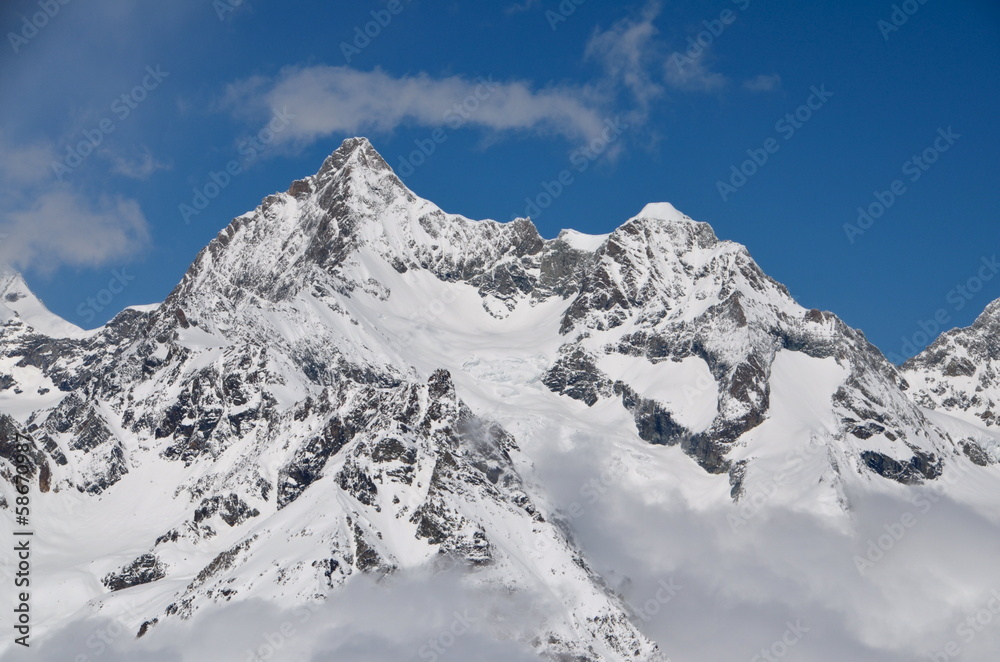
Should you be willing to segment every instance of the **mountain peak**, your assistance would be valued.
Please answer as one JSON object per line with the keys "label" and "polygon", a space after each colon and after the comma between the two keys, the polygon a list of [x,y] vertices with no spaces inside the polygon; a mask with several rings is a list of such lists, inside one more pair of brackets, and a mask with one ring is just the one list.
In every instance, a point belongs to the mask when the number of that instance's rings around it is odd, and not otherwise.
{"label": "mountain peak", "polygon": [[648,204],[633,218],[642,219],[650,219],[674,222],[683,221],[690,222],[694,222],[691,218],[681,212],[669,202],[654,202]]}
{"label": "mountain peak", "polygon": [[392,172],[391,168],[378,152],[367,138],[361,137],[347,138],[324,162],[317,174],[317,179],[324,181],[331,173],[340,171],[351,165],[356,165],[360,168],[380,172]]}
{"label": "mountain peak", "polygon": [[979,317],[977,321],[981,320],[985,321],[989,319],[1000,319],[1000,297],[987,305],[983,313]]}
{"label": "mountain peak", "polygon": [[671,245],[686,250],[697,246],[703,248],[716,245],[719,241],[712,227],[707,223],[694,220],[667,202],[648,203],[642,210],[614,232],[612,236],[621,235],[640,235],[648,238],[657,237],[666,238]]}
{"label": "mountain peak", "polygon": [[0,322],[6,322],[16,317],[37,331],[51,337],[76,337],[85,333],[82,329],[66,321],[49,311],[41,300],[32,292],[19,272],[5,265],[0,264]]}

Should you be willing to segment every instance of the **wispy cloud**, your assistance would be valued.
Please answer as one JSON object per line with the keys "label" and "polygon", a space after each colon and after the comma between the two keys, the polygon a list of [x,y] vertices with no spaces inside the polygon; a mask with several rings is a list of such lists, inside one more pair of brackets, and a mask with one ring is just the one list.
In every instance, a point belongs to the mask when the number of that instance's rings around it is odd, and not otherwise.
{"label": "wispy cloud", "polygon": [[695,57],[679,52],[672,53],[665,64],[664,72],[665,80],[670,86],[680,90],[708,92],[720,90],[728,85],[729,81],[728,77],[711,69],[708,61],[710,57],[707,49],[702,51]]}
{"label": "wispy cloud", "polygon": [[472,79],[458,76],[436,78],[424,73],[397,77],[380,70],[362,71],[347,66],[320,66],[286,68],[274,79],[255,78],[236,82],[227,91],[224,102],[238,113],[249,106],[272,113],[288,109],[296,118],[280,139],[306,143],[335,134],[391,131],[403,125],[436,127],[448,125],[461,115],[463,125],[474,126],[497,132],[532,131],[563,136],[572,140],[588,139],[599,134],[603,127],[604,116],[600,111],[600,101],[591,89],[553,86],[537,89],[527,82]]}
{"label": "wispy cloud", "polygon": [[131,179],[140,180],[146,180],[155,172],[169,169],[169,165],[156,159],[146,146],[137,150],[137,154],[129,156],[108,152],[106,156],[111,162],[111,170],[115,173]]}
{"label": "wispy cloud", "polygon": [[743,84],[744,89],[754,92],[766,92],[778,89],[781,85],[781,78],[779,74],[765,75],[762,74],[746,81]]}
{"label": "wispy cloud", "polygon": [[146,245],[149,239],[148,224],[137,202],[123,197],[104,197],[94,201],[67,186],[61,186],[57,189],[45,192],[30,205],[2,214],[0,218],[0,233],[7,235],[0,245],[0,261],[21,268],[31,267],[40,271],[51,271],[63,265],[93,267],[101,266],[111,261],[131,256]]}
{"label": "wispy cloud", "polygon": [[605,70],[608,83],[625,87],[631,94],[638,105],[644,109],[655,99],[663,93],[663,88],[654,77],[655,63],[662,60],[662,48],[656,38],[659,32],[654,22],[660,11],[659,3],[649,3],[637,18],[629,17],[620,20],[606,31],[595,31],[585,49],[585,59],[599,62]]}
{"label": "wispy cloud", "polygon": [[48,273],[62,266],[98,267],[113,261],[132,256],[148,245],[150,235],[148,223],[137,202],[122,196],[92,195],[71,184],[59,182],[52,177],[50,166],[57,152],[49,145],[41,142],[25,144],[13,143],[0,133],[0,257],[0,262],[22,269],[29,268]]}
{"label": "wispy cloud", "polygon": [[[215,106],[242,120],[256,122],[287,109],[295,118],[278,139],[291,145],[304,145],[333,136],[391,132],[405,126],[479,128],[490,142],[514,131],[561,137],[573,143],[588,142],[601,134],[606,117],[624,116],[635,129],[646,125],[654,104],[670,89],[691,92],[719,91],[730,85],[728,77],[711,69],[710,56],[704,49],[695,57],[679,52],[671,53],[656,24],[662,5],[654,0],[606,28],[596,28],[583,49],[582,61],[597,65],[600,74],[583,83],[540,86],[525,80],[498,81],[457,76],[440,77],[425,73],[398,76],[377,68],[366,72],[349,66],[317,65],[288,67],[271,77],[253,76],[230,83]],[[512,12],[533,8],[536,0],[525,0],[506,8]],[[752,81],[757,90],[777,82],[766,76]],[[620,146],[608,154],[613,157],[620,150]]]}
{"label": "wispy cloud", "polygon": [[[62,267],[98,267],[132,257],[149,246],[149,225],[138,203],[115,189],[121,177],[144,178],[163,166],[157,159],[131,147],[163,135],[163,123],[155,123],[157,101],[149,101],[124,122],[108,106],[142,80],[144,65],[156,65],[180,32],[191,35],[191,20],[206,11],[206,3],[190,0],[162,3],[138,3],[122,0],[89,0],[85,7],[71,2],[47,17],[45,28],[13,57],[5,36],[4,47],[9,48],[1,66],[7,96],[18,101],[4,104],[0,113],[0,259],[23,270],[51,272]],[[115,135],[103,135],[92,156],[61,183],[53,175],[53,164],[66,159],[67,152],[87,138],[82,131],[96,132],[100,118],[116,119]],[[29,18],[45,7],[28,2],[4,3],[4,27],[18,31],[22,24],[16,4]]]}

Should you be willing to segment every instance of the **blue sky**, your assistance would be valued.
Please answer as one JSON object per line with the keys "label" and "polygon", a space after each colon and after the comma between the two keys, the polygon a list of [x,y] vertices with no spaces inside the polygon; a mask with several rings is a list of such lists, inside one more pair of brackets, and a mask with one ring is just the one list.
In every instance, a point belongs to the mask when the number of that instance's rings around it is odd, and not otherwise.
{"label": "blue sky", "polygon": [[[311,173],[346,136],[367,135],[413,190],[451,212],[503,221],[530,212],[547,238],[566,226],[593,233],[609,232],[651,201],[669,201],[695,219],[710,222],[720,237],[746,244],[759,263],[804,305],[834,311],[897,360],[919,349],[936,327],[967,325],[1000,291],[997,269],[1000,157],[1000,8],[991,0],[853,0],[600,3],[596,0],[408,1],[267,3],[261,0],[177,0],[165,4],[117,0],[15,1],[0,8],[0,259],[14,263],[53,311],[82,326],[98,326],[126,306],[160,301],[173,289],[196,254],[231,218],[255,207],[263,197]],[[110,300],[102,291],[117,277],[128,284]],[[205,209],[193,214],[198,192],[213,194]],[[430,156],[410,158],[421,143]],[[234,159],[236,176],[221,175]]]}

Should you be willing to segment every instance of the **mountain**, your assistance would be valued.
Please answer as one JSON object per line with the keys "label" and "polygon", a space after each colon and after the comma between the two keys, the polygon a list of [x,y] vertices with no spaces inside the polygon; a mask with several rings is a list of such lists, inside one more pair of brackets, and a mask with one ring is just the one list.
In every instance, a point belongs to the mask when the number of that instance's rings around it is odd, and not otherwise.
{"label": "mountain", "polygon": [[43,335],[54,338],[63,337],[77,337],[85,334],[83,330],[50,312],[41,301],[31,291],[20,274],[0,264],[0,323],[7,323],[16,318],[24,324],[26,328]]}
{"label": "mountain", "polygon": [[[227,606],[261,601],[285,609],[336,599],[368,579],[391,587],[393,579],[444,567],[492,605],[524,600],[523,620],[496,620],[489,634],[557,661],[663,660],[623,582],[596,569],[576,530],[601,497],[568,503],[546,479],[552,456],[598,454],[618,473],[597,487],[625,492],[628,481],[677,490],[699,508],[738,513],[764,496],[769,507],[847,523],[863,494],[887,494],[940,482],[959,500],[965,488],[949,478],[992,469],[980,457],[1000,442],[985,400],[996,391],[973,392],[973,377],[995,389],[996,311],[977,331],[945,337],[901,373],[858,332],[831,313],[802,308],[757,266],[747,251],[664,203],[650,205],[607,236],[566,232],[546,241],[527,218],[501,224],[448,214],[407,189],[366,139],[347,139],[316,172],[234,220],[199,254],[181,281],[160,306],[125,310],[95,333],[78,333],[54,320],[15,275],[8,280],[0,331],[0,455],[4,509],[13,503],[11,438],[29,434],[39,533],[50,542],[37,576],[59,591],[40,592],[34,608],[47,616],[41,636],[93,611],[119,620],[149,642],[177,623],[205,623]],[[931,381],[948,376],[948,398],[914,378],[914,365]],[[983,372],[967,375],[954,362],[974,362]]]}
{"label": "mountain", "polygon": [[[1000,426],[1000,329],[1000,299],[992,302],[970,327],[949,331],[943,334],[924,351],[904,364],[902,370],[914,389],[914,399],[928,409],[947,413],[980,426],[995,430]],[[982,449],[976,443],[962,443],[963,450],[977,463],[996,463],[999,458],[995,448]]]}

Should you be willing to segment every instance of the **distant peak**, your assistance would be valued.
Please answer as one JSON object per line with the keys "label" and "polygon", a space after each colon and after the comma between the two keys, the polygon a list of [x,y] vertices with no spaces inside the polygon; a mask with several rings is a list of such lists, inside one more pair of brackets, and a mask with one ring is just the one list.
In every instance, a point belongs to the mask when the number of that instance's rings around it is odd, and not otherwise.
{"label": "distant peak", "polygon": [[20,272],[5,264],[0,263],[0,298],[11,293],[23,294],[27,289],[27,285]]}
{"label": "distant peak", "polygon": [[642,218],[673,222],[681,221],[694,222],[692,219],[675,208],[671,203],[665,202],[648,203],[634,218]]}
{"label": "distant peak", "polygon": [[21,274],[12,268],[0,265],[0,321],[9,321],[12,313],[40,333],[55,338],[79,337],[86,334],[81,328],[64,320],[47,309],[44,304],[30,289]]}
{"label": "distant peak", "polygon": [[979,328],[988,326],[994,329],[996,324],[1000,323],[1000,299],[996,299],[987,305],[984,310],[977,318],[973,325],[974,327]]}
{"label": "distant peak", "polygon": [[572,229],[564,229],[560,231],[557,239],[567,244],[574,249],[590,252],[596,251],[599,247],[605,243],[610,235],[606,234],[595,235],[583,233]]}
{"label": "distant peak", "polygon": [[367,138],[361,137],[347,138],[324,162],[317,176],[322,178],[332,172],[341,170],[349,164],[355,164],[359,167],[375,171],[391,171],[391,168],[378,152]]}
{"label": "distant peak", "polygon": [[344,140],[339,148],[333,154],[342,153],[346,153],[348,154],[358,150],[368,150],[375,151],[371,142],[365,137],[352,137]]}
{"label": "distant peak", "polygon": [[697,245],[704,248],[718,243],[718,239],[710,225],[693,219],[675,208],[672,204],[665,202],[649,203],[641,210],[639,214],[633,217],[621,228],[627,232],[634,232],[637,228],[642,227],[649,231],[669,237],[675,243],[690,246]]}

